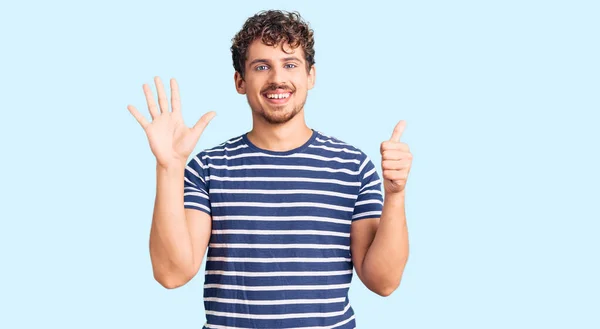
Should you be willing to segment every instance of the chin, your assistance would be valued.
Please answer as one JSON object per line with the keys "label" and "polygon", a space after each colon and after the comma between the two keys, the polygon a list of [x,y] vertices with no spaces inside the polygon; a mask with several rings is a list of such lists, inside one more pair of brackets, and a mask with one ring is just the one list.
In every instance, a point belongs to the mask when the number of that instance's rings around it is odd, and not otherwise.
{"label": "chin", "polygon": [[287,122],[291,120],[296,114],[297,113],[287,113],[283,115],[271,115],[263,113],[261,113],[261,115],[268,123],[275,124],[282,124]]}
{"label": "chin", "polygon": [[300,111],[298,108],[289,108],[288,106],[282,107],[276,107],[274,108],[270,106],[265,106],[261,110],[257,112],[264,120],[272,124],[282,124],[287,122],[294,118]]}

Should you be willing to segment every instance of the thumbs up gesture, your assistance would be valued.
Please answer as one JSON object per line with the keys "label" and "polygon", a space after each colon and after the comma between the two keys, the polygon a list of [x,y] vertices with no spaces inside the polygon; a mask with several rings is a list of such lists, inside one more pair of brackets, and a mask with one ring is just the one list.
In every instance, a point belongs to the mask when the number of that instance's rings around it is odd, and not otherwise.
{"label": "thumbs up gesture", "polygon": [[412,155],[407,144],[400,142],[400,139],[406,126],[406,122],[402,119],[395,127],[391,139],[383,142],[381,144],[380,150],[382,158],[382,173],[384,181],[384,189],[386,194],[404,193],[405,187],[412,162]]}

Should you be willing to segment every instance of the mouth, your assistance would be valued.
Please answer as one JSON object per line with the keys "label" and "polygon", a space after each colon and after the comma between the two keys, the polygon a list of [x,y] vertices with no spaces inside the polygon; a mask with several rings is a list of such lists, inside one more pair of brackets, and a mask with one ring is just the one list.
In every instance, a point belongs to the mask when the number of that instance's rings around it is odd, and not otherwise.
{"label": "mouth", "polygon": [[293,94],[294,93],[288,90],[282,90],[278,89],[278,90],[264,92],[262,95],[266,100],[268,103],[275,104],[279,105],[287,103]]}

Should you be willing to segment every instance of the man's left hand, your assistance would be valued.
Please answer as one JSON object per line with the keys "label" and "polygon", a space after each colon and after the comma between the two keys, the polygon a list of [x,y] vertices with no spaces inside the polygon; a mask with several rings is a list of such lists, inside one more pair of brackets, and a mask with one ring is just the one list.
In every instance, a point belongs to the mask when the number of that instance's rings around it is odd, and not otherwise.
{"label": "man's left hand", "polygon": [[406,122],[402,119],[395,127],[391,139],[383,142],[381,144],[380,150],[382,158],[382,173],[384,181],[384,188],[386,195],[400,193],[404,193],[405,186],[408,178],[412,162],[412,155],[407,144],[399,141],[406,127]]}

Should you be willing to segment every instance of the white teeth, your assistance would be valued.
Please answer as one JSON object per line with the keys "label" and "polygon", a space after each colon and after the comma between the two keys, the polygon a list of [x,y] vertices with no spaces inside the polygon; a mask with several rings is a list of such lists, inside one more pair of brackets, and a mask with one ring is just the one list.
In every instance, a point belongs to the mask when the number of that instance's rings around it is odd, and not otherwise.
{"label": "white teeth", "polygon": [[267,97],[272,99],[276,99],[287,98],[290,96],[290,93],[287,93],[283,94],[267,94]]}

